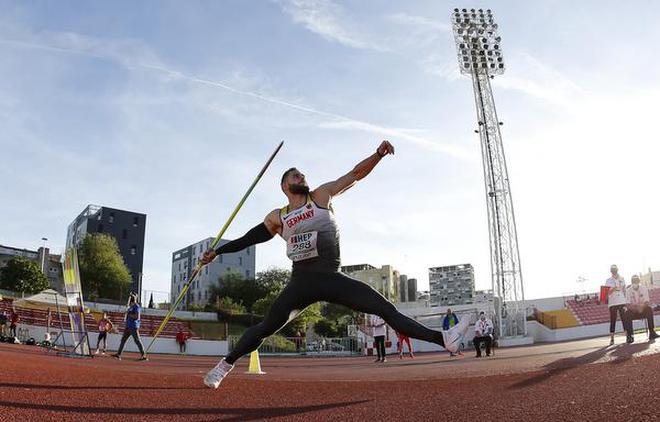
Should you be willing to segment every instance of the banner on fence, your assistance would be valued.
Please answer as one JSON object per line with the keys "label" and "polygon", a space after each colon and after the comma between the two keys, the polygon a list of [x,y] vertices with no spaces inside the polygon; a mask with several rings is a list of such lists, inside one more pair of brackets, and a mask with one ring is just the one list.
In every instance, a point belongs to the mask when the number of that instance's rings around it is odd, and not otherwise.
{"label": "banner on fence", "polygon": [[87,337],[84,318],[84,305],[80,277],[77,252],[75,247],[67,249],[64,255],[63,268],[63,273],[65,292],[71,328],[71,332],[74,348],[73,353],[84,355],[89,355],[90,353]]}

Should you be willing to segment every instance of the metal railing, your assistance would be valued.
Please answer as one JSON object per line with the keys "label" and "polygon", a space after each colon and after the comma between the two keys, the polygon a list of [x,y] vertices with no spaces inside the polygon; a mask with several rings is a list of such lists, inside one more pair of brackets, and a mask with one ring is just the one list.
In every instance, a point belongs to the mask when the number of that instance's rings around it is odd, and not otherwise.
{"label": "metal railing", "polygon": [[[354,337],[326,338],[320,338],[308,339],[305,337],[284,337],[276,335],[266,338],[258,350],[262,354],[286,354],[338,356],[345,356],[360,355],[364,347],[364,343]],[[234,349],[240,337],[238,336],[228,336],[228,346],[230,351]]]}

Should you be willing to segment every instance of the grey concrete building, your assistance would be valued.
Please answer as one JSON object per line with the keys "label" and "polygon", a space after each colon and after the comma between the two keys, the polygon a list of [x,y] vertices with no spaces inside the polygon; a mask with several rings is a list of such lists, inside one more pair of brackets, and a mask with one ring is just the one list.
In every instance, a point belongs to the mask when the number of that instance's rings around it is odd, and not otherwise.
{"label": "grey concrete building", "polygon": [[15,257],[23,257],[37,263],[47,277],[50,285],[54,289],[60,292],[64,291],[63,277],[61,261],[61,255],[50,254],[48,248],[41,247],[36,251],[0,245],[0,268],[6,266],[8,261]]}
{"label": "grey concrete building", "polygon": [[144,246],[146,219],[146,214],[95,205],[88,205],[74,220],[68,227],[66,244],[68,248],[79,245],[87,234],[104,233],[113,236],[117,241],[120,253],[131,274],[132,281],[130,290],[137,293],[141,296],[142,286]]}
{"label": "grey concrete building", "polygon": [[[210,299],[210,286],[217,283],[221,276],[231,272],[236,272],[246,278],[255,278],[256,250],[255,245],[248,248],[239,252],[221,255],[208,265],[204,267],[201,273],[190,287],[185,298],[178,307],[179,310],[187,310],[191,305],[202,306],[207,304]],[[210,237],[176,251],[172,254],[171,303],[175,301],[186,282],[196,267],[199,256],[209,249],[214,239]],[[220,245],[225,244],[228,240],[221,239]]]}
{"label": "grey concrete building", "polygon": [[471,264],[462,264],[449,266],[429,268],[430,302],[432,306],[449,306],[473,303],[475,294],[474,269]]}
{"label": "grey concrete building", "polygon": [[395,303],[399,303],[400,287],[400,273],[390,265],[383,265],[380,269],[369,264],[358,264],[358,265],[341,266],[341,272],[355,278],[368,284],[378,291],[389,300]]}
{"label": "grey concrete building", "polygon": [[399,302],[402,303],[408,302],[408,293],[407,284],[408,280],[407,275],[403,274],[402,273],[399,277]]}
{"label": "grey concrete building", "polygon": [[409,302],[413,302],[417,301],[417,279],[415,278],[409,278],[407,281],[407,299]]}

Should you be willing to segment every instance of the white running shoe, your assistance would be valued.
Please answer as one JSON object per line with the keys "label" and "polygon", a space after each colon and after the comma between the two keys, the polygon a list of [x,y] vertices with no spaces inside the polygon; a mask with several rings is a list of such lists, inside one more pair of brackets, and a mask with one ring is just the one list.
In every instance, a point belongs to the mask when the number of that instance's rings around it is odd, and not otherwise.
{"label": "white running shoe", "polygon": [[463,336],[465,335],[470,323],[470,318],[463,318],[454,326],[448,330],[442,332],[444,339],[445,349],[451,353],[455,353],[458,352]]}
{"label": "white running shoe", "polygon": [[228,364],[223,358],[213,369],[208,372],[204,378],[204,384],[210,388],[217,389],[222,381],[227,375],[234,367],[234,365]]}

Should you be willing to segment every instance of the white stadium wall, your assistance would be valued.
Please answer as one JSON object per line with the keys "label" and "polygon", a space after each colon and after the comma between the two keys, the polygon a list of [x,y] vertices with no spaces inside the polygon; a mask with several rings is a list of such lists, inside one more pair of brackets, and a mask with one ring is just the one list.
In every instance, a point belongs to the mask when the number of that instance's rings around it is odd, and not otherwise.
{"label": "white stadium wall", "polygon": [[[201,340],[191,339],[187,341],[186,353],[189,355],[212,356],[225,356],[228,352],[228,346],[227,341],[221,340]],[[178,345],[173,337],[160,337],[153,346],[150,353],[165,354],[178,354],[179,350]],[[30,337],[34,338],[38,343],[45,339],[46,327],[42,326],[35,326],[23,324],[19,324],[18,329],[27,329]],[[107,340],[107,350],[113,352],[117,350],[119,346],[121,338],[121,334],[109,333]],[[126,342],[124,351],[131,352],[139,352],[132,338],[129,338]],[[98,333],[94,332],[89,334],[89,341],[90,347],[94,350],[96,346]],[[153,337],[147,336],[141,336],[142,342],[146,350]],[[60,329],[56,327],[51,327],[51,341],[54,341]],[[72,346],[71,341],[71,334],[65,332],[65,341],[68,346]],[[62,341],[58,341],[58,345],[62,345]]]}

